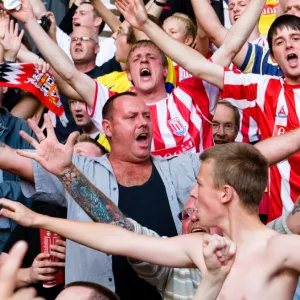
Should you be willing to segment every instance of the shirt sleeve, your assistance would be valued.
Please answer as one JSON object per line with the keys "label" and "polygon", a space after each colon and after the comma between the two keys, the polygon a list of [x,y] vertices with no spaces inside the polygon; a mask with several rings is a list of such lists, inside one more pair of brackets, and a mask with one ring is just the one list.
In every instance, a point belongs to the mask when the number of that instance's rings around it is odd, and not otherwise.
{"label": "shirt sleeve", "polygon": [[220,95],[221,99],[228,101],[233,105],[241,109],[251,108],[256,106],[256,101],[258,94],[258,85],[263,83],[263,76],[260,75],[250,74],[237,73],[233,71],[224,70],[224,80],[223,89]]}
{"label": "shirt sleeve", "polygon": [[276,231],[281,234],[293,234],[289,229],[286,223],[286,220],[289,214],[290,213],[286,212],[280,217],[267,224],[267,227]]}
{"label": "shirt sleeve", "polygon": [[219,98],[219,89],[216,87],[198,78],[194,77],[190,77],[183,80],[178,84],[178,88],[174,89],[175,96],[178,92],[183,91],[191,97],[192,97],[194,103],[198,105],[205,117],[211,121]]}
{"label": "shirt sleeve", "polygon": [[56,37],[57,43],[68,56],[71,60],[72,62],[73,60],[71,56],[70,49],[71,39],[69,35],[68,35],[64,32],[57,26],[56,27]]}
{"label": "shirt sleeve", "polygon": [[63,186],[57,177],[50,173],[45,170],[41,165],[34,161],[32,161],[33,172],[34,178],[34,185],[28,182],[21,179],[21,188],[23,193],[25,197],[29,198],[34,201],[39,201],[51,203],[62,206],[67,206],[67,202],[65,198],[65,190]]}
{"label": "shirt sleeve", "polygon": [[[137,262],[133,260],[129,259],[129,263],[132,265],[133,269],[137,272],[138,276],[157,288],[159,292],[163,293],[162,292],[167,282],[170,273],[173,269],[145,262]],[[160,237],[157,233],[145,227],[143,227],[132,219],[129,219],[134,226],[134,232],[145,235],[149,236],[153,236]]]}
{"label": "shirt sleeve", "polygon": [[86,106],[87,110],[88,113],[93,122],[99,130],[103,132],[102,127],[102,110],[104,105],[109,98],[115,94],[114,92],[110,91],[107,87],[100,83],[96,81],[95,82],[96,87],[95,91],[93,107]]}
{"label": "shirt sleeve", "polygon": [[270,52],[268,48],[267,47],[263,47],[259,45],[255,45],[251,43],[248,43],[248,48],[247,53],[245,59],[243,63],[239,69],[244,73],[251,73],[264,75],[283,76],[282,72],[276,63],[273,63],[270,57]]}

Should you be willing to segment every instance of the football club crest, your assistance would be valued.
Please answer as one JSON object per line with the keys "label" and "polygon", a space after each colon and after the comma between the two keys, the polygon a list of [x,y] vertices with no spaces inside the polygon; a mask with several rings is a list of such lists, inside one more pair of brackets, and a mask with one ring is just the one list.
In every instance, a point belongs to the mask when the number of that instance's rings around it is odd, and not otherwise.
{"label": "football club crest", "polygon": [[174,134],[177,134],[175,135],[180,136],[185,135],[186,131],[187,131],[186,126],[184,126],[180,119],[177,117],[174,118],[169,120],[168,121],[169,125],[171,128]]}
{"label": "football club crest", "polygon": [[286,113],[283,104],[282,106],[276,116],[276,117],[283,118],[287,118],[287,114]]}

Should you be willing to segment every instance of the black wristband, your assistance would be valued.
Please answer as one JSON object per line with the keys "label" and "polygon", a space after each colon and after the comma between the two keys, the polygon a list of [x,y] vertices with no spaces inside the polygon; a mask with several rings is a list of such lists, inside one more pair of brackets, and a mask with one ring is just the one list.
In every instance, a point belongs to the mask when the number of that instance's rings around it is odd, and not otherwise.
{"label": "black wristband", "polygon": [[164,7],[166,4],[158,1],[156,0],[154,0],[154,2],[157,6]]}
{"label": "black wristband", "polygon": [[7,64],[16,63],[16,61],[6,60],[4,60],[4,63]]}

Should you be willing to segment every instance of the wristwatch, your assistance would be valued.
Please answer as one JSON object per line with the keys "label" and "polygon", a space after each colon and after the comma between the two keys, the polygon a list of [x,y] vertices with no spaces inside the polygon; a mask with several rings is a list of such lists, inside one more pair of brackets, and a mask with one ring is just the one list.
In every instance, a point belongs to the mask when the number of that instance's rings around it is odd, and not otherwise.
{"label": "wristwatch", "polygon": [[163,7],[167,4],[165,3],[163,3],[156,0],[154,0],[154,3],[158,6]]}

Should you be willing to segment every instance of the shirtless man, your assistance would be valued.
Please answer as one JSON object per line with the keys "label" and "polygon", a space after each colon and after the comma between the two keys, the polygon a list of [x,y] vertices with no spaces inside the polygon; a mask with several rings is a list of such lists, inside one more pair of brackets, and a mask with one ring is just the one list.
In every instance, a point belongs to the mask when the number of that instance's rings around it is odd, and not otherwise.
{"label": "shirtless man", "polygon": [[[237,143],[221,144],[205,150],[200,156],[202,163],[197,179],[197,183],[189,195],[195,200],[195,205],[199,209],[197,213],[202,225],[206,227],[218,226],[237,246],[237,251],[235,261],[220,293],[219,299],[239,300],[244,299],[271,299],[292,299],[295,291],[300,271],[300,237],[281,235],[267,228],[260,222],[257,212],[258,206],[266,185],[268,177],[268,165],[266,159],[252,145]],[[1,210],[1,215],[11,218],[25,226],[41,227],[55,232],[75,241],[98,250],[116,255],[122,255],[149,262],[172,267],[190,267],[197,266],[203,274],[206,270],[202,253],[203,247],[203,234],[199,233],[189,234],[167,239],[142,236],[111,225],[91,223],[84,223],[66,220],[59,220],[35,214],[26,208],[17,203],[2,199],[0,205],[6,207]],[[40,158],[36,157],[39,161],[44,164]]]}

